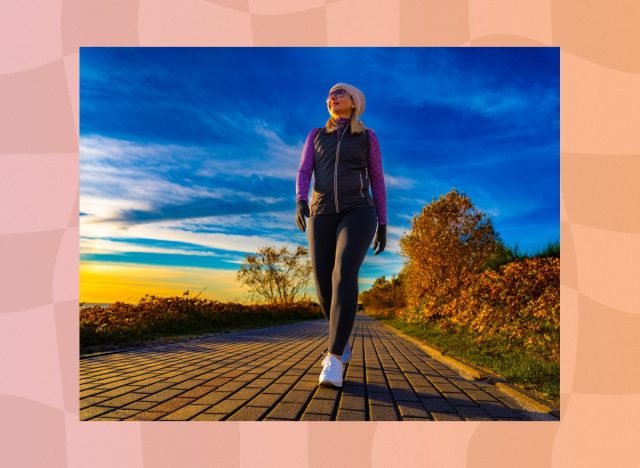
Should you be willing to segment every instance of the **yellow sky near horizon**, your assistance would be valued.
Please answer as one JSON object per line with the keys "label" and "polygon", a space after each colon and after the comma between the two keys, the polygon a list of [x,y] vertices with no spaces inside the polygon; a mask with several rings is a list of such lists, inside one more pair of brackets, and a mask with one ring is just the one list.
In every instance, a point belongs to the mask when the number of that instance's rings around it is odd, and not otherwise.
{"label": "yellow sky near horizon", "polygon": [[249,302],[250,298],[249,290],[236,281],[236,270],[229,270],[192,267],[159,266],[119,263],[80,262],[80,302],[93,303],[112,303],[118,301],[136,303],[146,294],[164,297],[182,295],[187,289],[194,295],[200,293],[199,297],[219,301]]}
{"label": "yellow sky near horizon", "polygon": [[[199,294],[199,298],[229,302],[249,303],[253,301],[251,293],[236,280],[236,270],[229,270],[193,267],[159,266],[138,264],[80,261],[80,302],[91,303],[112,303],[118,301],[130,303],[136,303],[146,294],[164,297],[180,296],[188,289],[193,296]],[[375,278],[359,278],[359,291],[367,290]],[[311,279],[307,291],[313,301],[317,300],[315,286]]]}

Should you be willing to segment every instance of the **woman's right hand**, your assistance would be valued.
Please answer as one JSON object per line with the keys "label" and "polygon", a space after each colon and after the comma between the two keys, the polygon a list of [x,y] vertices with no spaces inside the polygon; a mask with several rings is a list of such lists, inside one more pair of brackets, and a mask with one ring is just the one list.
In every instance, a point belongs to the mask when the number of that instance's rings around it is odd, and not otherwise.
{"label": "woman's right hand", "polygon": [[299,200],[296,205],[296,222],[298,227],[300,231],[304,232],[306,228],[306,223],[305,216],[309,218],[309,209],[307,201],[303,200]]}

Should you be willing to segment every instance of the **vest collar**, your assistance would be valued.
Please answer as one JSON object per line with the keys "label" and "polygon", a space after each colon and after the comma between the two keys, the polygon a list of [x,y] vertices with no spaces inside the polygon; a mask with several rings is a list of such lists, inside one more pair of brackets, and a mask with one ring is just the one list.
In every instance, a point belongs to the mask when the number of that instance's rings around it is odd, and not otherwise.
{"label": "vest collar", "polygon": [[350,122],[350,118],[340,117],[338,119],[334,119],[334,121],[340,129],[341,128],[343,127]]}

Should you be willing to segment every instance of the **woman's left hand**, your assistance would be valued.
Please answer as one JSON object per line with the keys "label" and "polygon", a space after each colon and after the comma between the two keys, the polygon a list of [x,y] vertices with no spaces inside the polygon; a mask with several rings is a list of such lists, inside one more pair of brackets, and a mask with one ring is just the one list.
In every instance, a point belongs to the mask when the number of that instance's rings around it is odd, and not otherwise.
{"label": "woman's left hand", "polygon": [[374,239],[374,243],[373,248],[375,249],[374,254],[375,256],[385,250],[386,244],[386,225],[378,225],[377,231]]}

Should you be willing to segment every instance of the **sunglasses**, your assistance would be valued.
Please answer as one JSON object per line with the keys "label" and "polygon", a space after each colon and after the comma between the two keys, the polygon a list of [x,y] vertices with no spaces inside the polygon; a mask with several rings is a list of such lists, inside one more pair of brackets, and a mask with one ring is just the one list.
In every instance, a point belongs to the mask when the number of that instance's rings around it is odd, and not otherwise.
{"label": "sunglasses", "polygon": [[327,100],[331,99],[331,97],[338,98],[344,97],[344,96],[348,94],[344,89],[339,88],[329,93]]}

